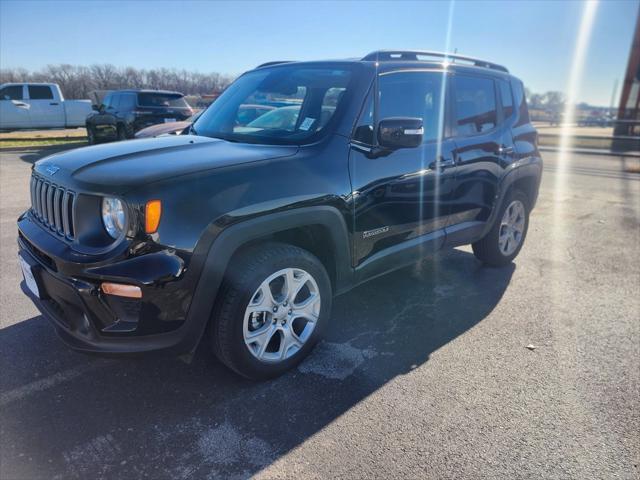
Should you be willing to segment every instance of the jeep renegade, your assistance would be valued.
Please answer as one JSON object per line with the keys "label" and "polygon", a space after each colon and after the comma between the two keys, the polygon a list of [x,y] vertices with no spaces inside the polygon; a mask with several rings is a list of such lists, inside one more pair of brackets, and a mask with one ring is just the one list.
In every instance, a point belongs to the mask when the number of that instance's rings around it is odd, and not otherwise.
{"label": "jeep renegade", "polygon": [[[522,83],[500,65],[463,56],[419,51],[377,51],[357,61],[270,62],[240,76],[196,121],[187,135],[137,140],[83,148],[53,155],[34,164],[31,180],[31,208],[19,217],[19,257],[24,276],[23,288],[71,347],[85,352],[117,354],[159,351],[190,355],[203,337],[222,362],[243,376],[256,379],[274,377],[298,364],[312,349],[330,320],[332,297],[370,279],[415,262],[436,251],[471,243],[477,259],[490,266],[506,265],[518,255],[527,233],[529,215],[536,202],[542,169],[536,131],[530,122]],[[237,117],[246,105],[263,105],[262,114],[248,123]]]}

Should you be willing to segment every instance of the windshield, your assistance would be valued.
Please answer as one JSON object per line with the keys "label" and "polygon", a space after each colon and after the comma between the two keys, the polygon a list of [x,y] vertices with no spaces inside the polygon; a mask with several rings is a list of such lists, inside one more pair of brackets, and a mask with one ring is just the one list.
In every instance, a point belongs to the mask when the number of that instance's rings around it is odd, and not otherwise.
{"label": "windshield", "polygon": [[138,93],[138,105],[144,107],[159,107],[188,108],[188,105],[183,96],[179,94],[144,93]]}
{"label": "windshield", "polygon": [[289,66],[270,69],[259,70],[247,73],[234,82],[196,122],[194,126],[196,134],[240,142],[272,144],[303,144],[322,132],[333,117],[349,87],[352,71],[344,67],[336,68],[301,66]]}

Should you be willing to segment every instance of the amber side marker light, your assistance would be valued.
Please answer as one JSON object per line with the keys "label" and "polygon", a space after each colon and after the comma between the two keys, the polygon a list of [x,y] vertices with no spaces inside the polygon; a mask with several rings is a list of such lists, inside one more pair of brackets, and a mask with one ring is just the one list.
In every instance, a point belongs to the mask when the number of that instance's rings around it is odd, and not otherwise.
{"label": "amber side marker light", "polygon": [[156,232],[158,228],[160,222],[162,210],[161,200],[151,200],[146,203],[145,210],[145,231],[148,235]]}
{"label": "amber side marker light", "polygon": [[138,286],[132,285],[112,283],[108,282],[101,283],[101,290],[106,294],[130,298],[142,298],[142,294],[141,290]]}

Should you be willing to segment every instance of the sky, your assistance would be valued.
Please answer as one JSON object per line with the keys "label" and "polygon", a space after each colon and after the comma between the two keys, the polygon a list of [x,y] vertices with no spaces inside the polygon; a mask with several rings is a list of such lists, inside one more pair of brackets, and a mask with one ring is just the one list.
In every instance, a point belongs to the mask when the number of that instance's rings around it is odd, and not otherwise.
{"label": "sky", "polygon": [[[534,92],[565,91],[583,7],[581,1],[467,1],[461,0],[410,2],[371,1],[340,2],[292,1],[271,2],[151,1],[72,1],[0,0],[0,68],[20,67],[35,71],[49,64],[66,63],[80,65],[102,63],[143,68],[162,67],[231,74],[238,74],[270,60],[312,60],[359,57],[378,49],[418,49],[443,51],[446,47],[448,19],[451,11],[450,48],[458,53],[481,58],[505,65]],[[619,96],[638,13],[640,0],[601,0],[598,6],[578,99],[594,105],[609,106],[616,80]]]}

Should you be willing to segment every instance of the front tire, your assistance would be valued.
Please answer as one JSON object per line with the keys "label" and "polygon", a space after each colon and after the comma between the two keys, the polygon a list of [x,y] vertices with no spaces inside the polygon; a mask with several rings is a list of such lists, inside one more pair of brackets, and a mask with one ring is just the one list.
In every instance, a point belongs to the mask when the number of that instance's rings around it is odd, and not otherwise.
{"label": "front tire", "polygon": [[94,145],[98,143],[96,138],[95,131],[92,126],[88,126],[86,127],[87,133],[87,141],[89,145]]}
{"label": "front tire", "polygon": [[118,125],[117,128],[117,141],[121,141],[126,140],[128,139],[125,127],[123,126],[125,125]]}
{"label": "front tire", "polygon": [[529,200],[525,193],[519,190],[513,190],[505,197],[492,228],[486,236],[472,245],[474,255],[486,265],[497,267],[504,266],[512,262],[519,253],[524,243],[528,229],[529,219]]}
{"label": "front tire", "polygon": [[225,365],[246,378],[260,380],[276,377],[299,364],[310,352],[321,336],[330,315],[332,295],[330,280],[321,262],[306,250],[290,245],[278,243],[271,243],[246,249],[231,262],[219,293],[210,326],[212,351]]}

